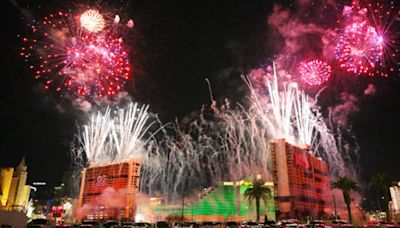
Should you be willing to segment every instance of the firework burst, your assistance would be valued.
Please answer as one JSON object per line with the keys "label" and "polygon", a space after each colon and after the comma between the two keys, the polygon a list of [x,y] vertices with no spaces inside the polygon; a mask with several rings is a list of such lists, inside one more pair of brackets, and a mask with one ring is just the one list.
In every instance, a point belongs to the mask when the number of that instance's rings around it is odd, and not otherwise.
{"label": "firework burst", "polygon": [[103,16],[96,10],[90,9],[81,14],[80,18],[80,22],[81,26],[91,32],[99,32],[103,30],[105,26],[105,22]]}
{"label": "firework burst", "polygon": [[368,1],[365,6],[367,10],[367,15],[369,23],[374,27],[381,38],[382,54],[382,67],[376,70],[376,74],[380,74],[382,76],[388,76],[388,74],[394,72],[396,68],[400,71],[399,51],[400,29],[400,5],[395,3],[396,1],[379,0],[375,1]]}
{"label": "firework burst", "polygon": [[312,86],[319,85],[320,85],[329,79],[332,70],[331,69],[330,65],[320,60],[314,60],[306,62],[302,62],[299,67],[299,72],[301,77],[307,84]]}
{"label": "firework burst", "polygon": [[400,28],[399,30],[400,14],[399,5],[394,1],[378,0],[376,1],[358,1],[353,3],[352,7],[347,7],[344,11],[344,15],[347,16],[345,27],[339,38],[336,48],[336,56],[341,67],[352,73],[373,76],[377,75],[387,77],[391,73],[398,69],[400,64],[398,57],[399,49],[398,41],[400,37]]}
{"label": "firework burst", "polygon": [[79,96],[96,98],[100,98],[106,96],[113,96],[122,90],[124,84],[129,78],[131,69],[127,53],[124,48],[123,43],[121,38],[115,36],[110,32],[104,30],[100,33],[93,33],[103,28],[105,22],[98,18],[102,16],[89,10],[81,15],[80,19],[89,17],[93,19],[84,19],[82,24],[78,24],[79,18],[67,13],[59,12],[56,14],[51,14],[40,21],[36,21],[30,26],[32,31],[32,37],[27,37],[23,38],[23,44],[20,54],[29,64],[29,66],[36,79],[43,81],[44,85],[47,90],[54,90],[61,94],[65,92]]}
{"label": "firework burst", "polygon": [[356,74],[361,74],[374,75],[373,69],[378,66],[381,62],[382,54],[382,38],[373,27],[368,25],[366,21],[361,22],[355,22],[345,27],[344,33],[340,36],[338,43],[336,47],[336,56],[339,62],[340,66],[345,69],[349,72]]}

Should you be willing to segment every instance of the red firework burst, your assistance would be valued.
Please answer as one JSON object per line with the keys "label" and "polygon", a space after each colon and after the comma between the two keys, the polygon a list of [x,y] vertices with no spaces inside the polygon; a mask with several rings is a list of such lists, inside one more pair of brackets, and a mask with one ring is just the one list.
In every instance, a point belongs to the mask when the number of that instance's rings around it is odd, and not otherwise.
{"label": "red firework burst", "polygon": [[311,60],[313,61],[304,62],[300,63],[299,70],[300,75],[303,80],[304,81],[309,85],[313,86],[322,84],[323,83],[328,80],[331,74],[331,66],[326,63],[320,60]]}
{"label": "red firework burst", "polygon": [[30,68],[36,79],[43,81],[46,89],[53,89],[59,93],[66,92],[80,96],[99,98],[106,96],[112,96],[117,94],[122,89],[124,84],[129,78],[131,68],[128,59],[128,55],[123,46],[122,39],[115,37],[106,31],[102,31],[102,33],[93,33],[82,28],[79,24],[79,17],[73,17],[69,14],[60,12],[45,17],[43,21],[36,22],[31,25],[32,33],[32,38],[23,38],[24,45],[21,49],[20,55],[30,64]]}

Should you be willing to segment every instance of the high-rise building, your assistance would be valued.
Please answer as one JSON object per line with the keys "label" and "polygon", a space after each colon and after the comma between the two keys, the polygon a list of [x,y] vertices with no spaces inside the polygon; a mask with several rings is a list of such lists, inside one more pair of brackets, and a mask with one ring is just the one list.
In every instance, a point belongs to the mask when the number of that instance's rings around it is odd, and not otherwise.
{"label": "high-rise building", "polygon": [[30,192],[31,186],[26,185],[27,175],[27,167],[25,163],[25,158],[23,158],[20,163],[18,167],[14,170],[13,168],[9,167],[5,168],[1,168],[0,172],[0,176],[1,192],[2,192],[1,199],[1,207],[7,210],[11,210],[26,211],[29,203]]}
{"label": "high-rise building", "polygon": [[327,214],[330,209],[329,195],[330,189],[328,167],[326,162],[319,158],[312,155],[311,151],[306,146],[302,147],[292,145],[288,143],[283,139],[270,141],[272,155],[273,171],[273,180],[276,193],[275,198],[277,206],[277,218],[294,218],[312,216],[319,217]]}
{"label": "high-rise building", "polygon": [[141,163],[136,160],[132,160],[120,163],[101,166],[94,166],[83,169],[82,178],[80,194],[78,204],[79,209],[77,217],[78,220],[87,219],[94,219],[98,220],[109,219],[122,219],[133,220],[136,212],[136,207],[135,196],[139,189]]}
{"label": "high-rise building", "polygon": [[393,213],[396,214],[394,215],[400,214],[400,180],[397,185],[398,186],[393,186],[389,188],[391,196],[392,202]]}

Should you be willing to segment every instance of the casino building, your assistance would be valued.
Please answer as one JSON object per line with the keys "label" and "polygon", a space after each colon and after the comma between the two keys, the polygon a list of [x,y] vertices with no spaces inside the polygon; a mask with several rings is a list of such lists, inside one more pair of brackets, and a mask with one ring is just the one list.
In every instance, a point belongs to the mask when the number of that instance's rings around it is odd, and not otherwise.
{"label": "casino building", "polygon": [[129,220],[133,220],[136,212],[136,205],[135,196],[139,189],[140,173],[141,163],[136,160],[131,160],[125,162],[100,166],[94,166],[83,169],[81,187],[78,203],[78,208],[80,208],[80,213],[78,210],[78,220],[86,219],[101,220],[114,219]]}
{"label": "casino building", "polygon": [[277,209],[277,218],[299,218],[308,216],[319,217],[329,214],[331,210],[330,193],[330,187],[328,167],[327,163],[321,159],[313,155],[307,146],[301,147],[289,144],[284,139],[276,140],[270,142],[272,155],[273,169],[273,178],[275,193],[275,197]]}

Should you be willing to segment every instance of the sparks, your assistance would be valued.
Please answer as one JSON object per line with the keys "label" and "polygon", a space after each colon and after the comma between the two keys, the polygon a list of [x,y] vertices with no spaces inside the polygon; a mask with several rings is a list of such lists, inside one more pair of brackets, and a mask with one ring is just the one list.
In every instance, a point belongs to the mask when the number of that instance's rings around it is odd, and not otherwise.
{"label": "sparks", "polygon": [[67,93],[85,97],[99,98],[107,96],[115,96],[118,92],[122,90],[125,83],[129,78],[131,69],[128,57],[128,53],[126,52],[121,38],[117,37],[109,32],[104,31],[100,34],[81,31],[80,26],[76,24],[73,16],[66,13],[61,12],[45,17],[43,21],[37,21],[31,25],[32,33],[32,37],[24,37],[20,54],[30,66],[29,67],[36,79],[43,81],[45,89],[55,91],[61,95]]}

